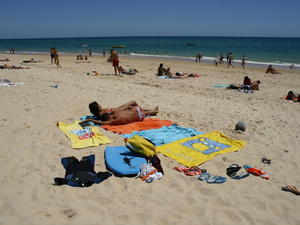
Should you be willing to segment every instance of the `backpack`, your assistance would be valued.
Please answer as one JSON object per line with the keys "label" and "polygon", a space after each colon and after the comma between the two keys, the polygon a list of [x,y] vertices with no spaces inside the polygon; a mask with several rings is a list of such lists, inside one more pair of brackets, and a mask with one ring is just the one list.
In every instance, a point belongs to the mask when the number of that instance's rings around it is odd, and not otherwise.
{"label": "backpack", "polygon": [[157,151],[155,145],[150,141],[138,135],[134,135],[133,137],[127,139],[127,140],[125,139],[126,146],[128,147],[130,151],[140,154],[148,158],[150,158],[157,154]]}

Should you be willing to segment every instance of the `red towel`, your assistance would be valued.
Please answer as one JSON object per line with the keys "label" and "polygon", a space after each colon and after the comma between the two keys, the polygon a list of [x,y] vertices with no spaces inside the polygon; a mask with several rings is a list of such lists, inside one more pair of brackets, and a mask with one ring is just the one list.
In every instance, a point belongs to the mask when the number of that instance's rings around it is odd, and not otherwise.
{"label": "red towel", "polygon": [[123,125],[105,125],[101,127],[103,128],[113,132],[120,134],[128,134],[134,132],[132,131],[137,131],[153,129],[158,129],[164,126],[169,126],[173,124],[175,124],[171,121],[167,120],[163,120],[156,118],[147,118],[142,121]]}

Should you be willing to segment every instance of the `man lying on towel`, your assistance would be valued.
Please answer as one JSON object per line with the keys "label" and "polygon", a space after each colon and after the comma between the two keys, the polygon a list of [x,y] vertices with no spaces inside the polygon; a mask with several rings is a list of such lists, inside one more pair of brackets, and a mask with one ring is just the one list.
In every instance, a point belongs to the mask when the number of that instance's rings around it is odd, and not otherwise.
{"label": "man lying on towel", "polygon": [[97,118],[97,120],[93,119],[88,119],[85,121],[90,121],[97,124],[104,125],[119,125],[126,124],[134,122],[142,121],[145,117],[149,116],[153,116],[157,115],[158,111],[158,110],[157,106],[154,110],[142,109],[135,101],[131,101],[127,103],[116,108],[112,108],[102,109],[102,108],[97,102],[93,102],[89,104],[89,108],[91,113]]}

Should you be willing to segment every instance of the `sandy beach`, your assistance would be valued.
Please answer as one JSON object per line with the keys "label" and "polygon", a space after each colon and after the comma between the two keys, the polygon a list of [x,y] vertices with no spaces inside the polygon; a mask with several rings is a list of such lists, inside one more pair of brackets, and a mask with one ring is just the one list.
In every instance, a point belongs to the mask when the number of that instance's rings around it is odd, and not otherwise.
{"label": "sandy beach", "polygon": [[[300,71],[280,70],[282,74],[266,74],[262,68],[247,68],[243,71],[240,66],[229,69],[224,65],[217,66],[196,62],[146,58],[120,57],[121,66],[127,69],[134,67],[140,71],[136,76],[125,75],[121,77],[113,75],[113,67],[103,56],[94,56],[89,58],[90,63],[79,63],[74,55],[60,55],[62,70],[51,64],[49,55],[15,55],[1,54],[0,59],[9,58],[10,62],[0,62],[0,66],[4,64],[30,67],[30,69],[10,70],[0,70],[0,78],[5,78],[15,82],[25,82],[23,86],[9,87],[0,87],[0,118],[1,166],[0,179],[2,186],[0,193],[0,225],[28,225],[79,224],[94,225],[98,224],[163,225],[190,224],[213,225],[276,224],[293,225],[300,224],[300,216],[298,212],[300,205],[299,196],[281,190],[282,186],[293,185],[300,189],[299,163],[300,157],[300,119],[299,121],[300,104],[282,99],[289,91],[300,92]],[[172,159],[159,154],[166,175],[160,180],[148,185],[139,179],[112,177],[105,181],[87,188],[75,188],[68,186],[53,186],[53,177],[64,177],[65,171],[60,162],[61,157],[74,156],[78,158],[91,154],[96,154],[95,172],[106,171],[104,160],[105,145],[78,150],[72,149],[69,140],[56,126],[57,121],[72,122],[89,113],[88,104],[96,100],[104,107],[113,107],[135,99],[144,108],[160,107],[159,118],[171,120],[182,126],[194,128],[205,133],[219,131],[234,139],[247,141],[247,145],[240,151],[218,156],[200,166],[215,175],[226,176],[226,168],[231,164],[236,163],[240,165],[249,164],[270,173],[270,181],[253,176],[240,180],[230,180],[223,184],[208,184],[173,170],[179,163]],[[261,81],[260,90],[252,94],[248,94],[220,87],[211,87],[216,84],[241,84],[244,76]],[[160,79],[155,76],[158,67],[161,62],[173,72],[200,73],[202,77],[176,80]],[[124,145],[124,140],[118,135],[101,129],[101,132],[114,141],[109,145]],[[246,121],[247,127],[245,132],[234,131],[235,124],[239,121]],[[273,160],[269,166],[261,162],[262,156]],[[21,64],[31,58],[42,61],[38,63]],[[86,75],[97,70],[101,76]]]}

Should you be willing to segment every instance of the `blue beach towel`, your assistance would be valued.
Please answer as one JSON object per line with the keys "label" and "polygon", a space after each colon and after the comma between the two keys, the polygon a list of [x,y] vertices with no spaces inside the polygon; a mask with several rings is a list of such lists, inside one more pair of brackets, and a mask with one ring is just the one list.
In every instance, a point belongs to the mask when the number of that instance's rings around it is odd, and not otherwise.
{"label": "blue beach towel", "polygon": [[158,76],[159,78],[164,79],[169,79],[176,80],[176,78],[171,78],[168,76],[164,75],[162,76]]}
{"label": "blue beach towel", "polygon": [[211,87],[228,87],[231,85],[227,84],[214,84],[216,85],[211,85]]}
{"label": "blue beach towel", "polygon": [[134,131],[134,132],[130,134],[126,134],[122,135],[122,137],[127,138],[133,137],[134,135],[138,135],[143,137],[151,141],[157,146],[158,146],[176,141],[180,139],[195,136],[202,134],[204,132],[200,132],[192,128],[188,128],[182,127],[174,124],[170,126],[164,126],[158,129],[154,129],[139,131]]}

